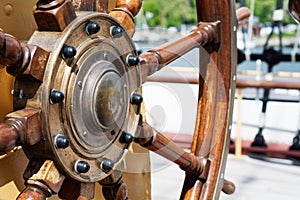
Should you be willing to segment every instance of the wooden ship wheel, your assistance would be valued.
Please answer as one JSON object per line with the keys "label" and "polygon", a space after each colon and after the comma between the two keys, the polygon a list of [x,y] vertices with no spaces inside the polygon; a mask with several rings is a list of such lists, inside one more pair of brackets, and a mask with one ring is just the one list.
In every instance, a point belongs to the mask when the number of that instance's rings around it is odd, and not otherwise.
{"label": "wooden ship wheel", "polygon": [[[138,13],[142,5],[142,0],[117,0],[114,9],[108,10],[108,0],[89,1],[47,0],[38,0],[33,14],[38,28],[26,43],[21,43],[14,37],[0,30],[0,63],[15,79],[12,93],[14,111],[6,115],[4,122],[0,126],[0,153],[5,154],[20,145],[30,161],[23,175],[27,186],[16,199],[32,199],[42,200],[58,194],[61,199],[94,199],[95,184],[101,184],[104,198],[123,200],[128,199],[126,185],[122,178],[124,168],[123,159],[132,142],[159,154],[177,164],[186,174],[180,199],[218,199],[221,190],[232,194],[235,185],[223,179],[231,128],[231,118],[236,76],[236,33],[238,22],[248,15],[248,10],[237,11],[238,21],[233,0],[196,0],[199,25],[185,37],[138,55],[132,39],[134,32],[134,18]],[[143,99],[141,87],[148,77],[168,64],[195,48],[200,48],[199,79],[199,97],[195,133],[190,152],[185,151],[145,122],[140,112]]]}

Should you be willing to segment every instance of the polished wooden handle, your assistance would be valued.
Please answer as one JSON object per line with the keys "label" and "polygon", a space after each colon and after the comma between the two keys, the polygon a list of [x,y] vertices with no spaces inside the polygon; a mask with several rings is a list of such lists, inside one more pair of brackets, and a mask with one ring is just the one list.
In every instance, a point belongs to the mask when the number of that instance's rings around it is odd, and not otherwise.
{"label": "polished wooden handle", "polygon": [[243,21],[248,19],[251,15],[251,10],[249,8],[245,7],[240,7],[242,8],[237,9],[236,14],[237,20],[239,23]]}
{"label": "polished wooden handle", "polygon": [[187,152],[165,136],[151,127],[150,125],[145,122],[140,126],[138,135],[134,141],[144,147],[156,153],[177,164],[184,171],[192,173],[195,177],[199,177],[202,172],[203,172],[204,168],[204,164],[203,160],[193,154]]}
{"label": "polished wooden handle", "polygon": [[1,155],[5,154],[13,149],[16,145],[20,135],[18,133],[17,129],[13,126],[10,124],[9,124],[4,123],[0,124],[0,155]]}
{"label": "polished wooden handle", "polygon": [[19,41],[14,37],[8,34],[5,34],[1,28],[0,31],[0,65],[8,66],[21,67],[25,53],[26,53],[26,47],[21,45]]}
{"label": "polished wooden handle", "polygon": [[40,188],[33,186],[28,186],[17,198],[17,200],[46,200],[47,196],[46,195]]}
{"label": "polished wooden handle", "polygon": [[179,58],[196,47],[203,46],[209,43],[215,43],[217,38],[217,29],[219,22],[205,23],[201,22],[198,24],[198,28],[192,31],[187,36],[166,44],[159,48],[151,50],[149,52],[141,54],[140,57],[141,61],[141,65],[142,81],[145,82],[147,77],[158,71],[168,64],[175,60]]}
{"label": "polished wooden handle", "polygon": [[142,1],[140,0],[117,0],[116,5],[116,9],[120,9],[127,12],[133,17],[137,15],[138,14],[140,10],[142,5]]}
{"label": "polished wooden handle", "polygon": [[128,196],[127,187],[123,180],[121,179],[119,179],[116,183],[109,185],[102,185],[102,190],[103,196],[104,196],[106,200],[128,200]]}
{"label": "polished wooden handle", "polygon": [[33,145],[40,141],[42,136],[40,116],[41,109],[25,109],[10,113],[7,115],[4,123],[0,124],[0,155],[4,154],[8,152],[13,149],[17,145],[22,145],[24,144]]}
{"label": "polished wooden handle", "polygon": [[140,10],[142,6],[142,0],[117,0],[116,5],[116,7],[109,13],[110,15],[111,16],[118,20],[126,30],[130,36],[134,36],[133,35],[135,31],[134,18],[138,13]]}
{"label": "polished wooden handle", "polygon": [[223,183],[222,191],[226,194],[230,195],[234,193],[235,191],[235,187],[234,183],[228,180],[224,180]]}

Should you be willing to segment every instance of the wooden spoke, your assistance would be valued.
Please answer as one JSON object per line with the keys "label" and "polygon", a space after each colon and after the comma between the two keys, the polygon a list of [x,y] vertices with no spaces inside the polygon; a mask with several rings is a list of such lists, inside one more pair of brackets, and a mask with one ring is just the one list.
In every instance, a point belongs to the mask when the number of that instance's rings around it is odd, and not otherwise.
{"label": "wooden spoke", "polygon": [[74,180],[70,179],[66,179],[63,184],[58,194],[58,196],[62,199],[86,200],[90,200],[94,199],[95,193],[95,183],[93,182],[88,183],[84,183]]}
{"label": "wooden spoke", "polygon": [[216,31],[219,23],[218,21],[210,23],[206,23],[200,22],[197,29],[193,30],[190,34],[182,38],[166,44],[159,48],[151,50],[149,52],[141,54],[140,57],[141,61],[140,66],[141,64],[142,81],[145,82],[147,77],[158,71],[173,61],[179,58],[188,52],[197,47],[204,46],[208,44],[213,45],[215,42],[217,35]]}
{"label": "wooden spoke", "polygon": [[241,7],[237,9],[236,12],[236,16],[238,23],[244,22],[243,21],[248,19],[251,15],[251,10],[249,8],[245,7]]}
{"label": "wooden spoke", "polygon": [[62,185],[65,178],[64,176],[60,174],[60,173],[55,166],[53,161],[47,160],[46,160],[37,173],[33,174],[27,181],[27,186],[17,199],[20,200],[26,200],[30,199],[45,200],[47,197],[51,197],[53,193],[54,194],[58,193],[61,188]]}
{"label": "wooden spoke", "polygon": [[168,138],[159,132],[154,129],[148,124],[146,122],[142,122],[140,121],[140,126],[136,135],[137,135],[134,141],[144,147],[160,155],[177,164],[181,169],[194,175],[197,179],[203,171],[205,166],[204,160],[199,158],[194,155],[187,152],[183,149],[177,145]]}
{"label": "wooden spoke", "polygon": [[6,116],[5,123],[0,124],[0,154],[2,155],[8,152],[18,145],[33,145],[40,141],[42,136],[40,113],[40,109],[24,109],[11,113]]}
{"label": "wooden spoke", "polygon": [[106,200],[128,200],[128,194],[126,185],[123,180],[122,176],[122,172],[116,170],[106,178],[102,180],[99,182],[102,187],[102,193]]}

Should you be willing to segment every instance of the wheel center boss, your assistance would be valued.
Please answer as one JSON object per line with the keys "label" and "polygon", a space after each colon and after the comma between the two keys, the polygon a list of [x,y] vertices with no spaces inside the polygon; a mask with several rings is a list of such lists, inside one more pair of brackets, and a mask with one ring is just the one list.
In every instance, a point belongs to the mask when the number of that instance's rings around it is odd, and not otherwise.
{"label": "wheel center boss", "polygon": [[42,86],[37,93],[42,109],[43,126],[45,141],[49,145],[57,164],[63,171],[76,180],[83,182],[98,181],[108,176],[109,172],[121,162],[128,145],[132,142],[138,121],[139,104],[142,100],[140,88],[141,84],[140,73],[137,67],[139,60],[132,40],[119,23],[107,15],[99,13],[83,14],[72,21],[63,32],[35,32],[28,43],[38,45],[51,53],[47,65]]}

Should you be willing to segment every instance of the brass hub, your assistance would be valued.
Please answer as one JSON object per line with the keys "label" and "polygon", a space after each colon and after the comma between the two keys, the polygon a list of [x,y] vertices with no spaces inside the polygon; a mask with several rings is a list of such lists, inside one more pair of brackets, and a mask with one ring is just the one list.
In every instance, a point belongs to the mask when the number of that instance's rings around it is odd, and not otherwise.
{"label": "brass hub", "polygon": [[[31,100],[27,103],[34,105],[39,101],[43,109],[43,117],[46,143],[51,147],[53,156],[57,161],[56,165],[60,168],[69,176],[81,182],[93,182],[101,180],[109,175],[111,171],[106,169],[110,167],[115,168],[121,163],[129,144],[120,139],[124,133],[134,135],[137,127],[138,120],[137,105],[131,104],[130,99],[133,93],[141,94],[141,86],[140,73],[137,67],[128,65],[126,58],[130,55],[138,56],[131,38],[124,30],[120,24],[106,14],[98,13],[90,13],[88,14],[80,14],[62,33],[54,32],[36,32],[30,39],[29,43],[38,45],[51,52],[41,88],[36,95],[37,99]],[[53,91],[58,93],[57,99],[51,101],[51,95]],[[87,30],[87,25],[92,22],[96,23]],[[110,164],[105,166],[105,162]],[[119,28],[114,31],[115,27]]]}

